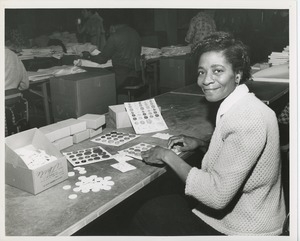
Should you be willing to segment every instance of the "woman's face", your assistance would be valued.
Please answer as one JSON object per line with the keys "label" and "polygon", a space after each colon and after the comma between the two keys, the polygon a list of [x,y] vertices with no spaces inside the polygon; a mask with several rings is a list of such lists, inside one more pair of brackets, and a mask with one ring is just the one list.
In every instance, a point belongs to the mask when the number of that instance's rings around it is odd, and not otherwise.
{"label": "woman's face", "polygon": [[198,84],[202,89],[204,93],[207,100],[211,102],[215,102],[221,100],[225,98],[232,92],[233,92],[237,85],[235,80],[239,80],[240,76],[239,76],[233,71],[232,66],[225,57],[222,52],[210,51],[212,52],[206,52],[202,54],[199,60],[198,69]]}

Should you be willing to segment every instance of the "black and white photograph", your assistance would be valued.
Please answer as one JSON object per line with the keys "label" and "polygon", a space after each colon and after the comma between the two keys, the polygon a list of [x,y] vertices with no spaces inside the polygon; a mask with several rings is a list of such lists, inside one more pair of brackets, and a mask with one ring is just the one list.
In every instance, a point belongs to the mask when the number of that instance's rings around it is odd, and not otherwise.
{"label": "black and white photograph", "polygon": [[271,240],[298,240],[298,193],[297,124],[298,106],[297,63],[298,49],[297,0],[277,1],[266,0],[242,1],[135,1],[110,1],[72,2],[67,0],[50,2],[3,0],[1,4],[1,47],[2,89],[2,164],[0,206],[0,240],[72,239],[77,240]]}

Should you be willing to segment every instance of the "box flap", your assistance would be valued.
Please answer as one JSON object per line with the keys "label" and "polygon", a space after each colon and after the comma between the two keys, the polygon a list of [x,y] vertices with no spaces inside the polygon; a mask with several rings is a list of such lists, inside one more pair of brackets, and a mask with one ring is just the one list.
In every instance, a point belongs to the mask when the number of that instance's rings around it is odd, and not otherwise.
{"label": "box flap", "polygon": [[14,150],[21,147],[31,144],[35,133],[37,129],[38,128],[35,128],[28,130],[14,134],[5,138],[5,142],[10,149]]}
{"label": "box flap", "polygon": [[5,162],[8,163],[12,164],[15,167],[21,167],[27,169],[28,169],[27,165],[24,162],[20,156],[16,153],[6,144],[5,145]]}
{"label": "box flap", "polygon": [[110,110],[111,109],[115,112],[125,112],[126,111],[125,108],[124,104],[119,104],[121,105],[117,105],[109,106]]}
{"label": "box flap", "polygon": [[61,153],[49,140],[41,131],[37,129],[33,138],[32,143],[36,148],[44,150],[48,155],[52,155],[57,157],[58,158],[63,156]]}

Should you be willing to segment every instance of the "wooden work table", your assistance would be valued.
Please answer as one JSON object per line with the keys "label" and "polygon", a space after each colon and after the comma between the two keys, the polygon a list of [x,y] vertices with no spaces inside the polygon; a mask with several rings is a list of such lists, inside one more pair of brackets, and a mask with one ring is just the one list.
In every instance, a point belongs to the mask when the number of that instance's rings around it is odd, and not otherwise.
{"label": "wooden work table", "polygon": [[[68,198],[78,179],[78,173],[74,176],[46,190],[35,196],[5,184],[5,230],[7,236],[44,236],[71,235],[127,198],[165,172],[167,168],[150,166],[138,160],[132,160],[128,162],[137,168],[124,174],[110,166],[118,161],[110,160],[91,164],[84,166],[87,172],[84,176],[96,175],[100,177],[111,176],[115,184],[110,191],[101,190],[98,194],[93,192],[85,193],[78,193],[77,199],[72,200]],[[185,134],[203,138],[209,139],[213,131],[213,125],[209,120],[207,101],[201,96],[181,95],[179,99],[178,94],[166,93],[155,98],[158,104],[161,108],[162,115],[168,125],[169,129],[163,132],[174,134]],[[167,141],[152,137],[154,133],[142,135],[138,138],[120,147],[116,147],[100,145],[113,155],[119,150],[126,148],[141,142],[145,142],[159,145],[166,146]],[[87,140],[68,148],[62,151],[70,151],[99,145]],[[109,117],[107,116],[107,126],[102,133],[110,132],[113,128]],[[64,190],[62,187],[66,185],[72,185],[71,190]],[[118,129],[127,132],[133,132],[132,128]],[[68,170],[72,172],[73,168],[69,162]],[[186,153],[181,157],[186,158],[190,153]]]}
{"label": "wooden work table", "polygon": [[[258,98],[266,104],[270,106],[277,114],[282,110],[289,100],[289,83],[282,82],[269,82],[253,81],[249,81],[245,83],[248,87],[250,92],[254,93]],[[204,94],[200,87],[195,83],[190,85],[171,91],[171,93],[179,95],[203,96]]]}
{"label": "wooden work table", "polygon": [[[115,184],[110,191],[106,191],[102,190],[97,193],[90,192],[85,194],[79,193],[77,199],[72,200],[68,199],[78,179],[78,172],[74,177],[70,177],[61,183],[35,196],[5,184],[5,224],[7,236],[42,236],[71,235],[127,198],[164,173],[167,168],[150,166],[138,160],[132,160],[128,162],[137,168],[124,174],[110,166],[118,161],[112,160],[91,164],[85,166],[87,172],[84,176],[96,175],[102,177],[111,176]],[[172,92],[166,93],[155,97],[156,102],[161,108],[162,115],[170,129],[163,131],[170,134],[185,134],[209,140],[214,128],[214,122],[215,114],[211,115],[212,105],[206,101],[201,90],[195,83]],[[288,95],[288,84],[283,85],[276,83],[276,87],[270,88],[270,83],[266,84],[253,82],[249,88],[253,90],[262,100],[269,104],[277,99],[279,96]],[[166,146],[167,141],[152,137],[153,133],[142,135],[138,138],[119,147],[115,147],[102,145],[109,153],[114,154],[118,151],[142,142],[152,143],[157,145]],[[71,151],[99,145],[87,140],[68,148],[62,151]],[[114,130],[110,118],[106,115],[106,127],[102,132],[106,133]],[[118,129],[125,132],[134,133],[133,128]],[[62,190],[64,185],[72,185],[72,190]],[[191,153],[184,153],[181,158],[187,158]],[[69,172],[74,168],[68,163]]]}

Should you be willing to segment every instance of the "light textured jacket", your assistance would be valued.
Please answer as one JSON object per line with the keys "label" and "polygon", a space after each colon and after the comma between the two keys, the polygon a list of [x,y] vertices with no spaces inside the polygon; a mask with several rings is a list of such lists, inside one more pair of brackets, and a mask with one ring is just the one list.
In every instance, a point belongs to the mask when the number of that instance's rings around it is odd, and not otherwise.
{"label": "light textured jacket", "polygon": [[280,235],[285,217],[285,207],[281,182],[281,166],[278,125],[275,113],[251,93],[247,93],[227,110],[220,119],[213,134],[209,148],[203,159],[201,169],[192,168],[187,177],[185,193],[199,200],[199,206],[192,211],[203,220],[215,229],[228,235]]}

